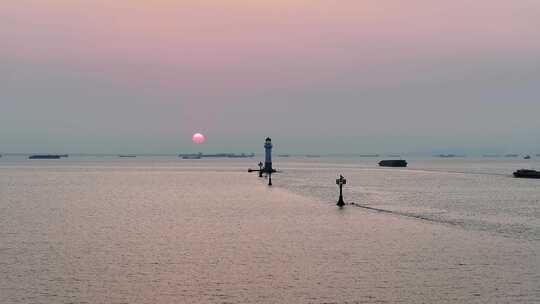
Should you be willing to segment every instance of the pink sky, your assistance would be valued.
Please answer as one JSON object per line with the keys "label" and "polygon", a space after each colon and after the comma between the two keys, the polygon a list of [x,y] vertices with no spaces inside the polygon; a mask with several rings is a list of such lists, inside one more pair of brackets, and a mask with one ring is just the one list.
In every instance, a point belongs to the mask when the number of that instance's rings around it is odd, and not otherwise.
{"label": "pink sky", "polygon": [[[359,69],[382,64],[393,65],[421,58],[429,60],[459,56],[475,57],[494,56],[522,56],[537,53],[540,49],[538,36],[540,3],[536,1],[406,1],[323,1],[319,0],[303,1],[250,1],[230,0],[204,1],[132,1],[65,1],[41,0],[37,1],[16,1],[0,4],[2,23],[0,34],[4,45],[1,56],[24,61],[76,65],[89,69],[103,69],[109,77],[134,77],[132,69],[151,67],[148,77],[154,77],[153,72],[174,81],[177,77],[181,82],[185,72],[194,81],[207,81],[233,83],[257,82],[266,83],[276,79],[320,78],[323,82],[334,75],[333,70]],[[385,75],[379,81],[393,81]]]}
{"label": "pink sky", "polygon": [[[31,87],[44,80],[24,78],[18,70],[20,66],[62,73],[66,71],[108,83],[119,92],[147,89],[159,96],[152,101],[159,104],[174,102],[177,97],[180,109],[206,113],[209,118],[205,120],[181,114],[183,127],[189,129],[192,124],[210,124],[221,132],[228,132],[219,124],[227,124],[232,106],[247,117],[265,106],[262,101],[254,107],[251,103],[258,99],[275,98],[277,105],[274,115],[286,113],[288,108],[297,109],[299,116],[313,94],[322,89],[330,101],[359,88],[398,90],[405,85],[420,86],[429,90],[454,86],[459,80],[486,86],[497,86],[497,75],[510,75],[515,81],[536,79],[540,48],[540,2],[535,0],[506,1],[468,0],[443,1],[423,0],[398,1],[248,0],[119,0],[115,1],[77,0],[17,0],[0,3],[0,61],[17,79],[17,84],[26,83]],[[328,108],[315,106],[322,111],[314,113],[314,117],[323,117]],[[421,125],[410,125],[413,130],[423,129]],[[232,123],[232,130],[238,131],[241,127]],[[517,86],[511,89],[518,92],[522,89]]]}

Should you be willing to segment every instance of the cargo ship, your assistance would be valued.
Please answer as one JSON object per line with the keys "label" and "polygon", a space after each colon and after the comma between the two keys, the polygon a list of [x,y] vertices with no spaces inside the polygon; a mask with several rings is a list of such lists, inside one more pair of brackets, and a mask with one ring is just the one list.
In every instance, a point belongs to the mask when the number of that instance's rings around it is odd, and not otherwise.
{"label": "cargo ship", "polygon": [[196,154],[180,154],[177,156],[183,159],[191,159],[212,158],[252,158],[256,155],[253,153],[249,154],[243,153],[239,154],[231,153],[227,153],[207,154],[198,153]]}
{"label": "cargo ship", "polygon": [[199,159],[203,158],[199,155],[185,155],[181,157],[183,158],[181,159]]}
{"label": "cargo ship", "polygon": [[59,155],[48,155],[42,154],[44,155],[33,155],[29,156],[29,159],[59,159],[63,156]]}
{"label": "cargo ship", "polygon": [[540,178],[540,171],[527,169],[522,169],[518,170],[513,173],[514,177],[519,178]]}
{"label": "cargo ship", "polygon": [[248,154],[243,153],[239,154],[236,154],[232,153],[233,154],[227,154],[227,156],[225,157],[232,158],[251,158],[255,156],[255,154],[254,153]]}
{"label": "cargo ship", "polygon": [[454,154],[440,154],[436,156],[439,156],[437,157],[444,158],[454,158],[458,156]]}
{"label": "cargo ship", "polygon": [[379,166],[384,167],[407,167],[407,161],[405,160],[383,160],[379,162]]}

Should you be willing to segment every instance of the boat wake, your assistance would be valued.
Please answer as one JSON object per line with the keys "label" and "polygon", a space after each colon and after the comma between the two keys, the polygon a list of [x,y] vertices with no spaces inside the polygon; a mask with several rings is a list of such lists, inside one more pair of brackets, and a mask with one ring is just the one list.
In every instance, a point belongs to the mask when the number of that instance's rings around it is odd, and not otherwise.
{"label": "boat wake", "polygon": [[523,239],[531,241],[540,241],[540,228],[534,225],[520,224],[513,224],[493,223],[478,219],[453,219],[401,211],[390,210],[358,204],[352,202],[347,204],[347,205],[379,213],[383,213],[403,217],[435,223],[454,226],[462,229],[471,230],[482,231],[498,235],[509,238],[518,239]]}
{"label": "boat wake", "polygon": [[466,171],[450,170],[428,169],[408,169],[407,171],[421,172],[432,173],[437,173],[454,174],[475,175],[496,176],[502,176],[507,177],[511,175],[510,173],[497,173],[493,172],[471,171]]}
{"label": "boat wake", "polygon": [[462,224],[462,222],[456,221],[444,220],[432,218],[426,215],[404,212],[397,211],[378,208],[365,205],[355,204],[357,203],[351,202],[353,203],[349,203],[349,205],[356,207],[373,211],[381,213],[393,214],[395,215],[408,217],[427,221],[441,223],[454,225],[458,225]]}

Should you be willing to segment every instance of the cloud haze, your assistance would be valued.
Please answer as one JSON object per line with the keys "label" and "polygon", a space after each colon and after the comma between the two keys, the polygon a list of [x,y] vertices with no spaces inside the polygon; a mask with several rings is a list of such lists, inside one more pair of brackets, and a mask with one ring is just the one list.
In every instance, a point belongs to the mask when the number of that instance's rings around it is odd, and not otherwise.
{"label": "cloud haze", "polygon": [[205,149],[229,151],[258,151],[265,136],[273,136],[283,150],[302,153],[313,150],[328,153],[431,151],[449,149],[540,152],[540,2],[528,0],[512,1],[441,1],[413,0],[409,1],[239,0],[132,0],[102,1],[78,0],[10,0],[0,3],[0,152],[143,152],[170,153],[200,149],[191,145],[191,134],[199,130],[209,137]]}

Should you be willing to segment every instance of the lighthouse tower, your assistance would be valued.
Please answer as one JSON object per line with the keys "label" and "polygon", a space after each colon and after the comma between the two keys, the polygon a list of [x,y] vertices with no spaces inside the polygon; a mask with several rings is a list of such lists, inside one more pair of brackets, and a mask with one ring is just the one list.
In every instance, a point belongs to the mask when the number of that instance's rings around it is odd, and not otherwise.
{"label": "lighthouse tower", "polygon": [[264,167],[262,162],[259,162],[258,167],[259,165],[259,169],[248,169],[248,172],[259,172],[259,177],[263,177],[263,173],[267,173],[266,174],[268,178],[268,185],[272,187],[272,173],[277,173],[277,171],[273,169],[272,164],[272,158],[271,156],[273,145],[270,138],[268,136],[265,141],[264,147],[265,149],[265,160]]}
{"label": "lighthouse tower", "polygon": [[265,149],[265,162],[264,171],[269,174],[270,174],[273,172],[272,163],[272,156],[271,156],[273,145],[270,138],[268,136],[265,141],[264,147]]}

